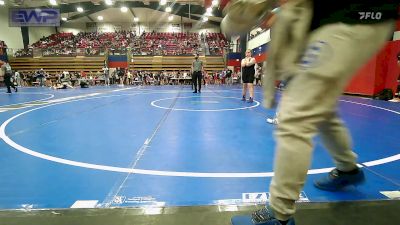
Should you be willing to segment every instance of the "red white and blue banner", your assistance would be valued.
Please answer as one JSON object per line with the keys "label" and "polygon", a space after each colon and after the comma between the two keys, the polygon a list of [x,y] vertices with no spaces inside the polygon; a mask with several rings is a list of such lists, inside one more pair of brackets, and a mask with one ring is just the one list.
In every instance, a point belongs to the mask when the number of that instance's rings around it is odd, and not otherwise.
{"label": "red white and blue banner", "polygon": [[232,52],[227,55],[227,66],[229,66],[240,67],[241,65],[241,60],[242,58],[241,53],[237,52]]}
{"label": "red white and blue banner", "polygon": [[127,68],[128,66],[128,59],[126,55],[109,55],[108,58],[108,67],[111,68],[119,68],[117,67],[123,68]]}
{"label": "red white and blue banner", "polygon": [[258,63],[265,61],[267,58],[268,43],[267,43],[253,49],[252,50],[252,55],[256,60],[257,64]]}

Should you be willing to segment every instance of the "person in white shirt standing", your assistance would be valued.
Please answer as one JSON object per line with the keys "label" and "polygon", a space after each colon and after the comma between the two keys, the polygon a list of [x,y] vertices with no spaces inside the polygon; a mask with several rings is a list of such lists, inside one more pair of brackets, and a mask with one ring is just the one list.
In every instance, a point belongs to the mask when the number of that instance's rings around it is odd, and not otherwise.
{"label": "person in white shirt standing", "polygon": [[16,83],[18,87],[21,87],[22,85],[22,80],[19,72],[17,71],[15,71],[14,78]]}
{"label": "person in white shirt standing", "polygon": [[251,50],[246,50],[246,57],[241,61],[242,73],[243,90],[242,93],[242,101],[246,101],[247,88],[249,91],[249,97],[250,95],[248,102],[252,103],[254,99],[254,85],[253,85],[255,77],[255,68],[256,60],[251,55]]}
{"label": "person in white shirt standing", "polygon": [[109,68],[105,65],[103,68],[103,72],[105,81],[105,85],[108,86],[110,85],[110,73]]}

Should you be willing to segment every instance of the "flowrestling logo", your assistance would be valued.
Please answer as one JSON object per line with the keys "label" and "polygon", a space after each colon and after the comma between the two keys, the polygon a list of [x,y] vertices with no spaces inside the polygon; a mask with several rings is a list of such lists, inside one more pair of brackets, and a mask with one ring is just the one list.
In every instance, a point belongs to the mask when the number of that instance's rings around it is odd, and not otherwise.
{"label": "flowrestling logo", "polygon": [[9,27],[34,26],[60,26],[60,9],[52,9],[30,8],[11,8],[9,14]]}
{"label": "flowrestling logo", "polygon": [[380,20],[382,17],[382,13],[380,12],[359,12],[360,18],[360,20],[366,20],[370,19],[375,20]]}

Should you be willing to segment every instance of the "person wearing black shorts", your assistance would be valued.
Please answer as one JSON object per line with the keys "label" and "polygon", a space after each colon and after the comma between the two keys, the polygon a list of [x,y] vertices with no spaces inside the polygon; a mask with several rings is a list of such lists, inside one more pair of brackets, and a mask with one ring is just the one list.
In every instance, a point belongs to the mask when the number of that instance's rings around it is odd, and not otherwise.
{"label": "person wearing black shorts", "polygon": [[248,102],[252,103],[254,99],[254,87],[253,85],[255,77],[255,69],[256,59],[251,56],[251,52],[250,50],[246,50],[246,57],[241,61],[242,73],[243,90],[242,93],[242,101],[246,101],[246,97],[247,89],[249,90],[249,94],[250,96]]}

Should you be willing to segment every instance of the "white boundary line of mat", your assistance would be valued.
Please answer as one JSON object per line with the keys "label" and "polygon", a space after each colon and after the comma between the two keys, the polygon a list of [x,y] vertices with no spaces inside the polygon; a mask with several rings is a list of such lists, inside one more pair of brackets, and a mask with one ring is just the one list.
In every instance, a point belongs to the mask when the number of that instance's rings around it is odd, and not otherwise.
{"label": "white boundary line of mat", "polygon": [[[127,94],[123,95],[100,96],[89,98],[79,99],[47,105],[26,111],[18,114],[5,121],[0,127],[0,137],[9,145],[17,150],[35,157],[59,163],[74,166],[91,169],[115,172],[140,174],[147,175],[164,176],[187,177],[221,178],[241,178],[264,177],[270,177],[275,176],[273,172],[242,173],[214,173],[188,172],[166,171],[154,170],[136,169],[120,167],[109,166],[82,162],[70,160],[52,156],[37,152],[16,143],[7,136],[5,132],[6,126],[13,120],[20,116],[39,109],[65,103],[84,100],[119,96],[132,95],[134,94]],[[362,163],[367,166],[374,166],[396,161],[400,159],[400,154],[380,159]],[[356,102],[341,100],[342,101],[379,109],[395,113],[400,115],[400,112],[384,108]],[[332,170],[333,166],[329,168],[313,169],[308,171],[308,174],[313,174],[326,173]],[[358,164],[361,168],[362,165]],[[136,94],[142,94],[141,92]]]}
{"label": "white boundary line of mat", "polygon": [[45,101],[50,99],[54,98],[54,95],[53,94],[45,93],[17,93],[20,94],[38,94],[45,95],[49,95],[51,96],[46,98],[35,100],[24,102],[11,104],[5,105],[0,105],[0,108],[11,106],[21,105],[23,104],[27,104],[35,102]]}
{"label": "white boundary line of mat", "polygon": [[[158,108],[165,109],[170,109],[174,111],[184,111],[197,112],[195,111],[202,112],[218,112],[227,111],[242,110],[258,107],[260,104],[261,103],[255,100],[253,101],[257,104],[251,106],[235,108],[215,109],[194,109],[176,108],[172,108],[160,106],[156,104],[157,102],[161,101],[175,99],[173,98],[164,98],[162,99],[158,99],[151,102],[151,105]],[[236,99],[240,100],[241,98],[232,97],[214,96],[187,96],[183,97],[178,97],[178,99],[187,98],[227,98]]]}

